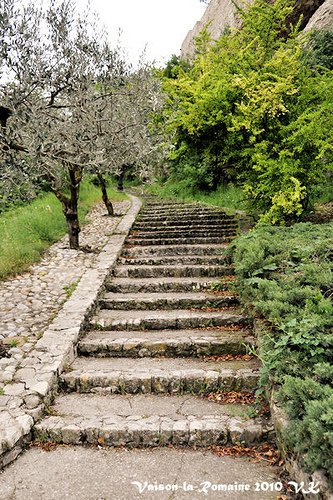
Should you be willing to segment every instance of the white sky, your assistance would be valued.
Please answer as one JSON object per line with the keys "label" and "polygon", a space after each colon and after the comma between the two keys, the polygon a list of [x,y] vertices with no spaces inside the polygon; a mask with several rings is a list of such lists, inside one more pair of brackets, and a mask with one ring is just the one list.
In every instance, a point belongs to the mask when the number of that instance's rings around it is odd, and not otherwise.
{"label": "white sky", "polygon": [[[111,42],[117,43],[119,29],[122,29],[121,44],[132,63],[135,64],[147,44],[146,57],[149,61],[154,60],[162,64],[167,62],[172,54],[180,55],[181,45],[188,32],[201,17],[205,9],[205,5],[198,0],[90,0],[91,11],[96,11],[100,16],[101,21],[106,27],[110,35]],[[76,0],[77,6],[86,5],[86,0]]]}

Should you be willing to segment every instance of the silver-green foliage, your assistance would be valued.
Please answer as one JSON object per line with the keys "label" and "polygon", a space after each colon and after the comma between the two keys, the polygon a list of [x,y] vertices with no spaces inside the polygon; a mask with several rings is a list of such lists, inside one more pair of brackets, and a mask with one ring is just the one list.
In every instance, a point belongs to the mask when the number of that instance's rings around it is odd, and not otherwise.
{"label": "silver-green foliage", "polygon": [[159,86],[147,65],[142,64],[139,70],[135,71],[124,61],[121,50],[110,46],[107,35],[90,12],[78,13],[72,0],[51,0],[46,9],[38,8],[32,2],[28,6],[14,0],[1,0],[0,15],[0,38],[3,42],[0,63],[0,117],[4,118],[0,129],[1,153],[1,176],[8,181],[2,185],[5,189],[20,171],[20,177],[34,177],[45,180],[62,204],[68,227],[71,247],[78,247],[79,224],[77,217],[77,206],[80,184],[85,170],[106,173],[115,172],[122,164],[135,161],[140,156],[148,155],[159,140],[148,130],[149,117],[159,106]]}

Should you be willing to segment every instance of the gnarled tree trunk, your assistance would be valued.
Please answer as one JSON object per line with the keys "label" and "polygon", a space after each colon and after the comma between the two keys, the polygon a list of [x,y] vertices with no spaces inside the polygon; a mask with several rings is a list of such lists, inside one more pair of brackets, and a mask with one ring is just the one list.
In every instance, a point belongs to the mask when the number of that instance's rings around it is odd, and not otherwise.
{"label": "gnarled tree trunk", "polygon": [[55,185],[52,178],[48,175],[51,185],[52,190],[62,205],[62,210],[66,220],[69,239],[69,245],[71,249],[79,249],[79,238],[80,228],[78,216],[78,204],[80,183],[82,179],[83,173],[81,169],[73,167],[69,167],[68,172],[70,179],[70,197],[63,194]]}
{"label": "gnarled tree trunk", "polygon": [[80,229],[78,215],[78,204],[80,183],[83,175],[82,171],[77,169],[69,168],[70,184],[70,199],[68,199],[68,203],[63,203],[63,212],[65,216],[68,230],[69,240],[69,244],[71,249],[79,249],[79,237]]}
{"label": "gnarled tree trunk", "polygon": [[79,249],[79,237],[80,229],[78,217],[77,203],[72,205],[71,200],[69,204],[63,204],[63,212],[65,216],[67,225],[69,240],[69,245],[71,249]]}
{"label": "gnarled tree trunk", "polygon": [[108,215],[112,216],[114,215],[114,211],[113,206],[111,201],[108,197],[107,192],[105,180],[100,170],[98,170],[97,177],[98,177],[102,193],[102,198],[108,212]]}

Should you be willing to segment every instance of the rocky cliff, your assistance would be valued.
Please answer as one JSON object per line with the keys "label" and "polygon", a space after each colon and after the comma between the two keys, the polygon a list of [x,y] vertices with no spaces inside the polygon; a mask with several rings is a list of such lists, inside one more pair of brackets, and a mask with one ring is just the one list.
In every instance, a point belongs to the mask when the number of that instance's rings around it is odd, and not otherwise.
{"label": "rocky cliff", "polygon": [[[226,27],[236,28],[240,28],[240,19],[236,12],[236,9],[231,0],[211,0],[204,14],[191,31],[187,35],[182,45],[181,51],[182,57],[191,56],[194,52],[194,40],[207,23],[211,21],[209,29],[213,39],[217,39]],[[297,0],[295,6],[294,10],[288,21],[293,24],[297,23],[302,14],[302,18],[301,29],[307,30],[315,27],[320,29],[325,28],[333,28],[333,0]],[[245,3],[252,4],[254,0],[239,0],[238,5],[243,7]],[[270,2],[275,0],[266,0]]]}
{"label": "rocky cliff", "polygon": [[304,31],[308,31],[314,28],[323,29],[333,29],[333,0],[326,0],[316,11],[310,19],[304,29]]}

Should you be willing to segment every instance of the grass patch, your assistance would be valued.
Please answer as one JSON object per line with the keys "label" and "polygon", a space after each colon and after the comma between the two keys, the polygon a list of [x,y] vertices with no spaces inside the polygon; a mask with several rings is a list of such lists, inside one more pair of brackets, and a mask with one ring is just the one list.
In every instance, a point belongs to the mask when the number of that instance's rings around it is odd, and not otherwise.
{"label": "grass patch", "polygon": [[[0,214],[0,279],[4,279],[8,276],[26,270],[31,264],[39,261],[40,257],[49,247],[53,243],[57,241],[66,234],[67,230],[65,218],[62,212],[61,204],[52,193],[47,193],[30,204],[22,207],[14,208]],[[94,202],[102,198],[100,188],[85,180],[81,183],[79,205],[79,217],[81,224],[87,222],[84,218]],[[107,190],[111,199],[116,200],[127,199],[126,195],[111,188]]]}
{"label": "grass patch", "polygon": [[166,183],[161,183],[157,182],[152,185],[147,187],[148,192],[159,197],[164,199],[173,198],[187,202],[195,201],[198,202],[203,202],[212,205],[218,206],[232,210],[243,210],[245,207],[243,191],[239,188],[232,184],[225,186],[218,186],[217,191],[207,192],[201,191],[197,189],[189,187],[183,184],[182,181],[177,181],[171,177]]}
{"label": "grass patch", "polygon": [[76,289],[78,285],[79,281],[79,280],[77,281],[73,281],[70,285],[66,285],[62,288],[65,290],[67,298],[70,298],[73,293]]}
{"label": "grass patch", "polygon": [[333,489],[333,334],[333,271],[332,267],[333,253],[333,222],[327,224],[317,225],[309,223],[302,223],[289,227],[272,227],[268,225],[260,225],[253,231],[236,239],[230,246],[235,266],[237,289],[242,302],[251,306],[254,314],[265,318],[267,325],[260,334],[260,353],[266,372],[280,387],[280,399],[291,421],[290,425],[286,432],[287,441],[293,450],[299,453],[300,462],[310,473],[323,468],[328,472],[331,488]]}
{"label": "grass patch", "polygon": [[330,175],[327,175],[325,181],[313,187],[312,191],[311,202],[314,203],[328,203],[333,202],[333,176],[331,172]]}
{"label": "grass patch", "polygon": [[129,199],[126,193],[122,191],[118,191],[116,188],[112,187],[108,187],[107,189],[108,195],[110,199],[112,202],[116,201],[120,201]]}

